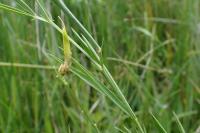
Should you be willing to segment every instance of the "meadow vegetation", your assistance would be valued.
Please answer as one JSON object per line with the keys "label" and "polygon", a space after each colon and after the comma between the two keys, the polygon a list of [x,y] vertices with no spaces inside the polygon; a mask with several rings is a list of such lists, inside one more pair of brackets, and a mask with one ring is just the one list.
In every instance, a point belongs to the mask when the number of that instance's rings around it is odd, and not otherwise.
{"label": "meadow vegetation", "polygon": [[200,0],[194,0],[82,0],[0,0],[0,132],[11,133],[11,132],[22,133],[28,132],[33,133],[62,133],[66,132],[73,133],[91,133],[95,132],[110,133],[122,133],[139,132],[143,133],[147,132],[158,133],[162,132],[167,133],[187,133],[200,132],[200,40]]}

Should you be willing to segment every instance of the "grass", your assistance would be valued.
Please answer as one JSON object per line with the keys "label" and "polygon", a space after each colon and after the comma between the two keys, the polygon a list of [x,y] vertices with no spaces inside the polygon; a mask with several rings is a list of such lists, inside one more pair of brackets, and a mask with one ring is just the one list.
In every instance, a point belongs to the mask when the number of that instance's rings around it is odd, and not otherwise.
{"label": "grass", "polygon": [[[199,104],[199,61],[199,31],[198,26],[200,17],[199,14],[198,1],[190,1],[186,0],[180,1],[139,1],[106,0],[108,1],[73,0],[64,2],[63,0],[32,1],[14,0],[10,1],[0,0],[0,27],[1,31],[0,36],[0,86],[0,115],[0,131],[3,132],[195,132],[199,127],[200,121],[198,108]],[[71,61],[73,62],[69,67],[70,72],[63,76],[60,75],[57,70],[60,64]],[[63,43],[66,50],[66,43],[69,47],[68,38],[71,45],[72,57],[68,58],[70,55],[63,54]],[[63,30],[64,25],[67,27],[68,35]],[[64,24],[61,23],[58,15],[61,18]]]}

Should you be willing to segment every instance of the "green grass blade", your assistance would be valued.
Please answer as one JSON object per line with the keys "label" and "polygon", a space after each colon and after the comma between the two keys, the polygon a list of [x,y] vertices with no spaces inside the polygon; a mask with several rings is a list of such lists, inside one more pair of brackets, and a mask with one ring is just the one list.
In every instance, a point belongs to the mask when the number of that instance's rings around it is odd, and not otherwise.
{"label": "green grass blade", "polygon": [[167,132],[160,122],[159,121],[153,114],[154,113],[150,113],[153,118],[159,127],[162,131],[163,133],[167,133]]}
{"label": "green grass blade", "polygon": [[99,65],[99,60],[100,60],[98,55],[96,53],[92,47],[89,43],[90,42],[86,42],[86,41],[83,37],[83,40],[78,33],[73,29],[72,30],[73,32],[78,38],[82,43],[83,44],[82,47],[87,53],[89,56],[90,54],[90,56],[94,61],[95,59],[95,63],[96,61]]}
{"label": "green grass blade", "polygon": [[6,10],[19,14],[31,17],[33,17],[35,16],[31,14],[23,11],[19,9],[13,7],[0,3],[0,8]]}
{"label": "green grass blade", "polygon": [[182,125],[175,112],[173,112],[173,114],[176,119],[176,121],[180,130],[181,133],[185,133],[185,131]]}
{"label": "green grass blade", "polygon": [[102,50],[101,49],[100,47],[91,35],[86,29],[79,21],[68,8],[65,4],[63,0],[54,0],[54,1],[58,6],[59,4],[59,6],[64,12],[65,13],[71,17],[74,21],[80,28],[84,33],[86,36],[87,34],[87,36],[98,49],[98,50]]}
{"label": "green grass blade", "polygon": [[[30,8],[31,7],[27,5],[23,0],[19,0],[19,1],[18,4],[19,2],[23,4],[22,7],[24,5],[25,8],[29,10],[28,11],[32,13],[33,14],[35,14],[35,12]],[[17,0],[17,1],[18,1],[18,0]]]}
{"label": "green grass blade", "polygon": [[128,115],[129,113],[127,111],[126,107],[124,105],[123,101],[120,101],[122,100],[109,89],[104,86],[106,85],[104,85],[97,79],[96,79],[94,75],[87,70],[79,63],[75,60],[74,60],[73,64],[77,65],[75,66],[77,67],[72,67],[71,70],[73,73],[82,79],[87,83],[98,91],[107,96],[120,108]]}

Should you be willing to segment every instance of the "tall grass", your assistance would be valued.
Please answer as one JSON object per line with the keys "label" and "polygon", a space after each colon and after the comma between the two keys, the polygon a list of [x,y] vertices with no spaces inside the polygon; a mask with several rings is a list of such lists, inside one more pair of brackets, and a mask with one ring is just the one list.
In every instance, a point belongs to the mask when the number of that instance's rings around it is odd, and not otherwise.
{"label": "tall grass", "polygon": [[[109,132],[190,132],[197,130],[199,124],[198,111],[199,100],[198,81],[198,54],[192,54],[198,52],[198,32],[193,26],[198,24],[199,13],[198,2],[193,3],[186,0],[179,3],[176,1],[172,2],[162,1],[157,2],[151,1],[144,2],[140,1],[133,2],[117,0],[114,2],[110,0],[106,1],[65,1],[61,0],[45,1],[27,1],[19,0],[10,2],[1,0],[1,27],[5,34],[1,34],[0,38],[4,38],[2,42],[1,67],[0,73],[3,75],[0,81],[2,85],[1,94],[2,98],[0,102],[1,107],[0,112],[5,115],[0,116],[0,129],[4,132]],[[66,76],[61,76],[57,71],[59,65],[67,62],[67,68],[71,73],[64,73]],[[72,57],[66,56],[66,51],[72,52]],[[66,50],[66,43],[69,47],[68,38],[72,47]],[[63,27],[67,27],[68,34],[64,33]],[[58,15],[64,21],[62,25],[60,21]],[[6,11],[10,11],[18,14],[10,14]],[[177,5],[182,7],[175,11]],[[163,4],[168,5],[164,8],[161,8]],[[19,15],[24,15],[29,17],[23,17]],[[52,69],[56,71],[46,71]],[[94,89],[101,93],[97,93],[93,89]],[[191,122],[196,124],[190,125]],[[79,78],[74,77],[75,74]]]}

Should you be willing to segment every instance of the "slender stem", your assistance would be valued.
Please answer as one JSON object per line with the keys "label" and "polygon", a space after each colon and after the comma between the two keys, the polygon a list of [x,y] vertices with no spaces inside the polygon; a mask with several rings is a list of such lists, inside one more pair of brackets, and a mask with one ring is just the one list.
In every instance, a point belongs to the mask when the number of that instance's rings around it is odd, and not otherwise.
{"label": "slender stem", "polygon": [[41,69],[45,69],[52,70],[56,69],[56,66],[41,65],[31,64],[16,63],[4,62],[0,62],[0,67],[15,67],[28,68]]}

